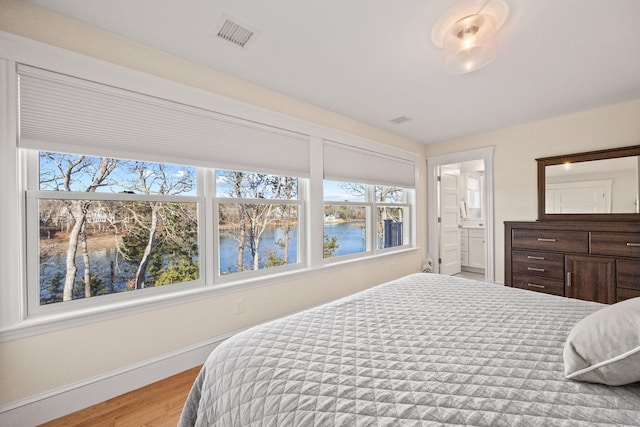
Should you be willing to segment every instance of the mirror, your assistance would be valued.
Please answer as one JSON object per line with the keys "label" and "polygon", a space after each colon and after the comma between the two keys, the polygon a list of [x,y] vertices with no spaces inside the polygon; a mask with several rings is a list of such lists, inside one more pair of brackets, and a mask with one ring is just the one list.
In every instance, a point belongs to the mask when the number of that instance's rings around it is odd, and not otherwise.
{"label": "mirror", "polygon": [[577,219],[600,220],[640,220],[639,198],[640,194],[640,146],[627,147],[536,159],[538,163],[538,220]]}

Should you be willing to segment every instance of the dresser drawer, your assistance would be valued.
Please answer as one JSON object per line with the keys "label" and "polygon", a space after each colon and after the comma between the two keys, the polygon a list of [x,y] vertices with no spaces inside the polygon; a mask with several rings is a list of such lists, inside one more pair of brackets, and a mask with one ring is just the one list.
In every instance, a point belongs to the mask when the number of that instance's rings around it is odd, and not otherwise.
{"label": "dresser drawer", "polygon": [[617,302],[633,298],[640,297],[640,290],[636,290],[619,288],[617,290]]}
{"label": "dresser drawer", "polygon": [[524,251],[512,251],[512,273],[517,274],[532,275],[558,279],[563,280],[564,276],[564,255],[559,253],[534,252]]}
{"label": "dresser drawer", "polygon": [[566,252],[575,253],[589,253],[589,233],[586,231],[566,231],[546,230],[524,229],[514,229],[512,236],[512,247],[515,249],[530,249],[548,251]]}
{"label": "dresser drawer", "polygon": [[616,262],[616,273],[617,287],[636,290],[640,293],[640,260],[617,259]]}
{"label": "dresser drawer", "polygon": [[591,248],[592,254],[601,255],[614,256],[631,257],[640,258],[640,233],[625,233],[603,232],[591,232]]}
{"label": "dresser drawer", "polygon": [[564,296],[564,281],[539,277],[526,276],[514,274],[512,286],[518,288],[531,290],[555,295]]}

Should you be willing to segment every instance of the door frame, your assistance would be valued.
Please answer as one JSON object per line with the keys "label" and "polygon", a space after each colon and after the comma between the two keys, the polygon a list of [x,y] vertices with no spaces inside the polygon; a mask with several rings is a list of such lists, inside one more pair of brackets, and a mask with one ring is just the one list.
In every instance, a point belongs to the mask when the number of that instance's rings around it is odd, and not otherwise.
{"label": "door frame", "polygon": [[428,257],[437,256],[433,263],[434,272],[439,273],[440,266],[436,259],[439,252],[438,214],[437,209],[438,204],[437,195],[437,170],[439,166],[476,160],[484,160],[485,166],[485,196],[483,204],[485,215],[485,228],[486,232],[485,247],[485,280],[489,282],[495,282],[495,259],[493,197],[493,158],[494,146],[432,157],[427,158],[427,229]]}

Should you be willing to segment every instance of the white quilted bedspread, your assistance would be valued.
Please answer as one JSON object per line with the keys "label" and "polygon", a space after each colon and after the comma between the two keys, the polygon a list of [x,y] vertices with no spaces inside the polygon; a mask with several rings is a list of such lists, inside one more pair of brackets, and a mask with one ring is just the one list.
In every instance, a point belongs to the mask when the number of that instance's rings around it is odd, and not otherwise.
{"label": "white quilted bedspread", "polygon": [[572,381],[564,378],[562,350],[568,332],[579,319],[603,306],[599,304],[433,274],[415,274],[346,298],[252,328],[224,342],[212,353],[195,383],[182,414],[181,425],[216,426],[415,426],[451,424],[483,426],[616,425],[640,425],[640,382],[630,386],[614,387]]}

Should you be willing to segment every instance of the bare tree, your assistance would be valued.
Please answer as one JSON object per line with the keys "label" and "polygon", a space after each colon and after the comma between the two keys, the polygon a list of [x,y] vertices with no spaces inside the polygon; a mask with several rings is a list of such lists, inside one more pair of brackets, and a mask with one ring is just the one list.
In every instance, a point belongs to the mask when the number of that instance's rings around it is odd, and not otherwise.
{"label": "bare tree", "polygon": [[[285,199],[290,200],[297,196],[297,179],[295,178],[283,176],[277,176],[272,184],[276,196],[281,196]],[[286,204],[283,208],[283,228],[284,238],[282,243],[283,251],[283,264],[288,264],[288,258],[290,235],[293,219],[298,217],[294,215],[295,208],[291,205]]]}
{"label": "bare tree", "polygon": [[[234,224],[236,230],[232,236],[238,243],[237,255],[238,271],[244,271],[244,252],[247,247],[252,259],[251,269],[258,270],[260,261],[260,245],[262,236],[267,228],[277,220],[292,217],[292,212],[284,212],[293,208],[286,207],[282,208],[277,203],[238,203],[233,205],[227,204],[220,206],[225,213],[230,213],[235,210],[237,215],[224,215],[229,218],[234,217]],[[294,184],[296,180],[292,178],[255,173],[247,173],[231,171],[219,171],[220,176],[229,186],[228,194],[233,197],[248,199],[265,199],[292,198],[297,188]],[[283,244],[285,251],[285,261],[288,250],[288,244],[290,229],[290,225],[285,222],[285,238]],[[280,218],[276,218],[276,212],[280,212]]]}
{"label": "bare tree", "polygon": [[358,197],[365,198],[366,194],[366,186],[363,184],[344,182],[340,184],[340,188],[344,190],[348,194]]}
{"label": "bare tree", "polygon": [[274,208],[274,204],[256,204],[254,205],[245,205],[245,212],[247,213],[249,225],[248,232],[250,252],[253,260],[253,270],[259,270],[259,250],[261,237],[267,226],[272,220],[271,214]]}
{"label": "bare tree", "polygon": [[[40,188],[50,188],[60,191],[72,191],[77,190],[87,192],[95,192],[98,187],[104,185],[106,179],[115,168],[117,164],[116,160],[108,158],[98,158],[82,156],[62,155],[54,153],[40,153],[43,157],[48,158],[55,167],[41,173]],[[90,296],[89,280],[90,274],[90,267],[84,231],[88,211],[91,200],[67,200],[66,205],[69,220],[70,228],[66,261],[66,272],[63,290],[63,301],[70,301],[73,297],[73,290],[78,269],[75,262],[80,238],[83,242],[81,249],[83,254],[85,284],[85,296]]]}
{"label": "bare tree", "polygon": [[[237,249],[237,264],[238,272],[242,272],[244,269],[244,250],[246,242],[246,215],[244,205],[240,205],[240,208],[238,212],[238,234],[237,238],[238,244]],[[242,197],[242,186],[243,172],[233,172],[234,192],[236,197]]]}
{"label": "bare tree", "polygon": [[[127,162],[129,171],[136,178],[120,185],[128,191],[143,194],[174,195],[192,191],[194,180],[193,174],[190,169],[182,169],[178,167],[163,164],[134,161],[136,162]],[[168,203],[150,202],[144,203],[148,209],[149,221],[144,220],[140,211],[141,204],[137,203],[130,204],[129,211],[137,227],[146,230],[146,240],[133,281],[134,289],[143,289],[146,285],[147,270],[158,235],[159,228],[162,223],[163,210],[174,204]],[[126,257],[126,248],[124,251]]]}

